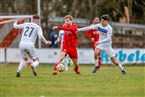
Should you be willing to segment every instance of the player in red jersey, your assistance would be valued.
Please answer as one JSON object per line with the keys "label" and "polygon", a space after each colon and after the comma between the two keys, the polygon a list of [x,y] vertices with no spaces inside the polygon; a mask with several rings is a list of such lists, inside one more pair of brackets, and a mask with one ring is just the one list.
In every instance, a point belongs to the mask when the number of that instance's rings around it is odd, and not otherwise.
{"label": "player in red jersey", "polygon": [[[101,70],[101,59],[100,55],[98,59],[95,53],[95,47],[96,47],[95,43],[98,42],[99,38],[98,30],[87,30],[86,33],[86,37],[87,35],[88,39],[90,39],[92,43],[92,47],[94,51],[94,55],[95,65],[96,67],[96,64],[98,64],[98,70]],[[100,23],[100,19],[97,17],[95,17],[93,22],[94,23],[90,25],[94,25]],[[99,59],[98,61],[96,60]],[[92,73],[94,73],[93,71]],[[97,62],[98,62],[99,63],[97,63]]]}
{"label": "player in red jersey", "polygon": [[75,74],[80,74],[78,61],[78,57],[77,50],[76,48],[78,44],[77,43],[78,38],[77,37],[77,31],[78,33],[77,29],[78,29],[77,25],[72,22],[73,18],[71,15],[66,15],[64,19],[65,19],[65,22],[63,26],[54,26],[53,29],[59,29],[64,31],[64,37],[62,50],[60,56],[54,66],[53,76],[54,75],[56,75],[58,73],[57,70],[56,66],[64,59],[67,54],[69,55],[69,56],[72,60],[75,66],[73,70],[77,73]]}

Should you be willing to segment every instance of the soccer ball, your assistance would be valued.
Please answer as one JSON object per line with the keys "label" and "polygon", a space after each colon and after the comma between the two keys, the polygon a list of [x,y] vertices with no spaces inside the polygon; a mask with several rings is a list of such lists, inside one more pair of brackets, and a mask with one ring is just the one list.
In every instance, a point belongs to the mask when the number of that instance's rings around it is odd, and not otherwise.
{"label": "soccer ball", "polygon": [[63,72],[65,70],[65,66],[61,63],[57,65],[57,69],[59,72]]}

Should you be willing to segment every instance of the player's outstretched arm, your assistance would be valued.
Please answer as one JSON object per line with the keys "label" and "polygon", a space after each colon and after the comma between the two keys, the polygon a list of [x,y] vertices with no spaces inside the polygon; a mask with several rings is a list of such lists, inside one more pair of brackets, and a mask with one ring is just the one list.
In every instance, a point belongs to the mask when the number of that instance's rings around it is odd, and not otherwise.
{"label": "player's outstretched arm", "polygon": [[47,41],[47,44],[50,45],[53,43],[51,41]]}
{"label": "player's outstretched arm", "polygon": [[58,26],[54,26],[53,29],[58,29]]}
{"label": "player's outstretched arm", "polygon": [[44,38],[41,27],[39,27],[38,30],[38,36],[41,41],[46,44],[50,44],[49,45],[53,42],[49,41],[48,41]]}
{"label": "player's outstretched arm", "polygon": [[54,26],[53,29],[60,29],[66,31],[73,31],[71,32],[76,34],[77,26],[75,25],[73,26],[66,27],[62,26]]}
{"label": "player's outstretched arm", "polygon": [[51,45],[53,43],[51,41],[47,41],[42,34],[40,37],[39,35],[39,38],[43,43]]}
{"label": "player's outstretched arm", "polygon": [[91,25],[93,26],[82,27],[84,28],[79,28],[78,31],[82,31],[91,30],[95,29],[93,30],[98,30],[98,25]]}
{"label": "player's outstretched arm", "polygon": [[14,23],[14,28],[19,29],[23,29],[24,28],[24,24],[18,24],[18,20],[15,20]]}

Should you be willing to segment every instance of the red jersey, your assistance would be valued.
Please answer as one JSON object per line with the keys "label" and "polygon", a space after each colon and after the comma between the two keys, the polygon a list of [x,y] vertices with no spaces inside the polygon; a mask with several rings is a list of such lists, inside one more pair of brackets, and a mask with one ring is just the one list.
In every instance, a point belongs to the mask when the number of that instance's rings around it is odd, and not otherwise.
{"label": "red jersey", "polygon": [[96,40],[94,41],[98,41],[99,37],[99,34],[96,32],[99,30],[90,30],[86,31],[86,36],[91,40],[93,38]]}
{"label": "red jersey", "polygon": [[59,29],[64,30],[64,35],[63,46],[70,47],[76,47],[78,45],[77,40],[78,40],[77,35],[77,25],[75,24],[73,24],[69,26],[62,25],[64,26],[58,26]]}
{"label": "red jersey", "polygon": [[94,50],[95,49],[94,45],[96,41],[97,42],[99,39],[99,34],[96,32],[99,30],[90,30],[86,31],[86,36],[91,40],[93,37],[95,40],[95,42],[92,42],[92,46]]}

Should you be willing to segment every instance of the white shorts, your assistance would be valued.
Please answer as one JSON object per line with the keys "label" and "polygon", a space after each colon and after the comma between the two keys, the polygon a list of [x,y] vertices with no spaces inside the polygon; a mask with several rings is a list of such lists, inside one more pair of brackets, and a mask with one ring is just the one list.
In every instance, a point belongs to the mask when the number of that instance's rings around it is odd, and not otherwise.
{"label": "white shorts", "polygon": [[114,50],[113,50],[111,45],[104,45],[100,44],[95,47],[98,48],[105,52],[109,57],[115,57],[115,53]]}
{"label": "white shorts", "polygon": [[38,58],[36,48],[33,46],[25,44],[20,44],[19,47],[22,58],[26,58],[27,56],[31,59],[33,59]]}

